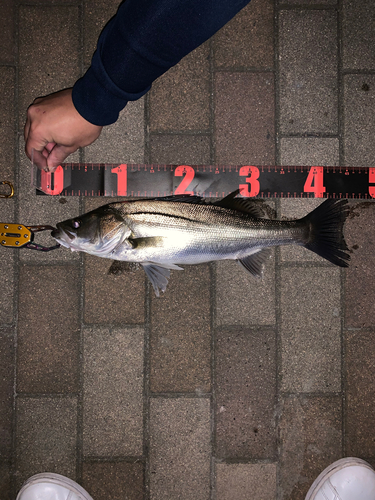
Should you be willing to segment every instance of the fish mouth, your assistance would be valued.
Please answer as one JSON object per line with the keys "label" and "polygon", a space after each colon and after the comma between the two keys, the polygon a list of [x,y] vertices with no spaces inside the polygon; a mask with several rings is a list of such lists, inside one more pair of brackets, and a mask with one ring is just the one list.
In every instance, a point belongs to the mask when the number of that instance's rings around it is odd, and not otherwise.
{"label": "fish mouth", "polygon": [[71,244],[74,239],[75,239],[75,235],[70,232],[71,231],[67,230],[62,229],[57,223],[57,228],[55,229],[51,232],[51,236],[61,245],[67,248],[71,248]]}

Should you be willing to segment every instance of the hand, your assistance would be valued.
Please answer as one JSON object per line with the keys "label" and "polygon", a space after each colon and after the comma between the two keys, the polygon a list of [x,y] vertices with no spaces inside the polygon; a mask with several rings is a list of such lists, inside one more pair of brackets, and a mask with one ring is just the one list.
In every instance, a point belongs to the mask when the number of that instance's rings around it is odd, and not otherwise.
{"label": "hand", "polygon": [[41,169],[53,172],[64,159],[80,147],[84,147],[95,141],[100,135],[102,127],[90,123],[79,114],[74,106],[72,99],[72,89],[70,88],[36,99],[28,109],[26,123],[24,128],[25,146],[26,155],[31,159],[34,148],[33,159],[35,164]]}

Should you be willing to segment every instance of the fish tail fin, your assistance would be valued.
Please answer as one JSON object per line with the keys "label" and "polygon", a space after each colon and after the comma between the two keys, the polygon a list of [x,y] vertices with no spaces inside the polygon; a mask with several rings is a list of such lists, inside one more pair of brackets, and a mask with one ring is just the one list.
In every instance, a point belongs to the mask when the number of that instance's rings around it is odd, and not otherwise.
{"label": "fish tail fin", "polygon": [[308,241],[304,243],[304,246],[332,263],[341,267],[348,267],[348,261],[351,259],[347,252],[349,250],[346,244],[343,233],[343,227],[349,212],[348,204],[347,200],[340,200],[328,199],[301,220],[308,224],[309,230]]}

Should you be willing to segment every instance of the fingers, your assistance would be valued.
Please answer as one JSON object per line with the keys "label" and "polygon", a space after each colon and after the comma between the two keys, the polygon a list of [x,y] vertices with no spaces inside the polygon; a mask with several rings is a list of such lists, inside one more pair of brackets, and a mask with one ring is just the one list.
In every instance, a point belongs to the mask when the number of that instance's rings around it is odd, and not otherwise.
{"label": "fingers", "polygon": [[59,165],[64,162],[65,159],[76,150],[74,147],[68,147],[60,145],[55,145],[46,158],[48,170],[53,173]]}

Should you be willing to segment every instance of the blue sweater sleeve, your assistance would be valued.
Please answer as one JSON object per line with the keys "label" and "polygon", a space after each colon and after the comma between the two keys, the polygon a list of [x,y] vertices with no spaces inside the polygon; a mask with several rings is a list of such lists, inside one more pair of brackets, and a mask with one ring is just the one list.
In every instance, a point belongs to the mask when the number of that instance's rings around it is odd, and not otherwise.
{"label": "blue sweater sleeve", "polygon": [[108,23],[100,35],[91,65],[83,77],[74,84],[72,96],[74,104],[79,113],[88,121],[97,125],[108,125],[116,121],[120,112],[126,105],[128,101],[137,100],[150,90],[152,82],[181,60],[186,55],[207,40],[241,10],[251,0],[125,0],[120,6],[116,14]]}

